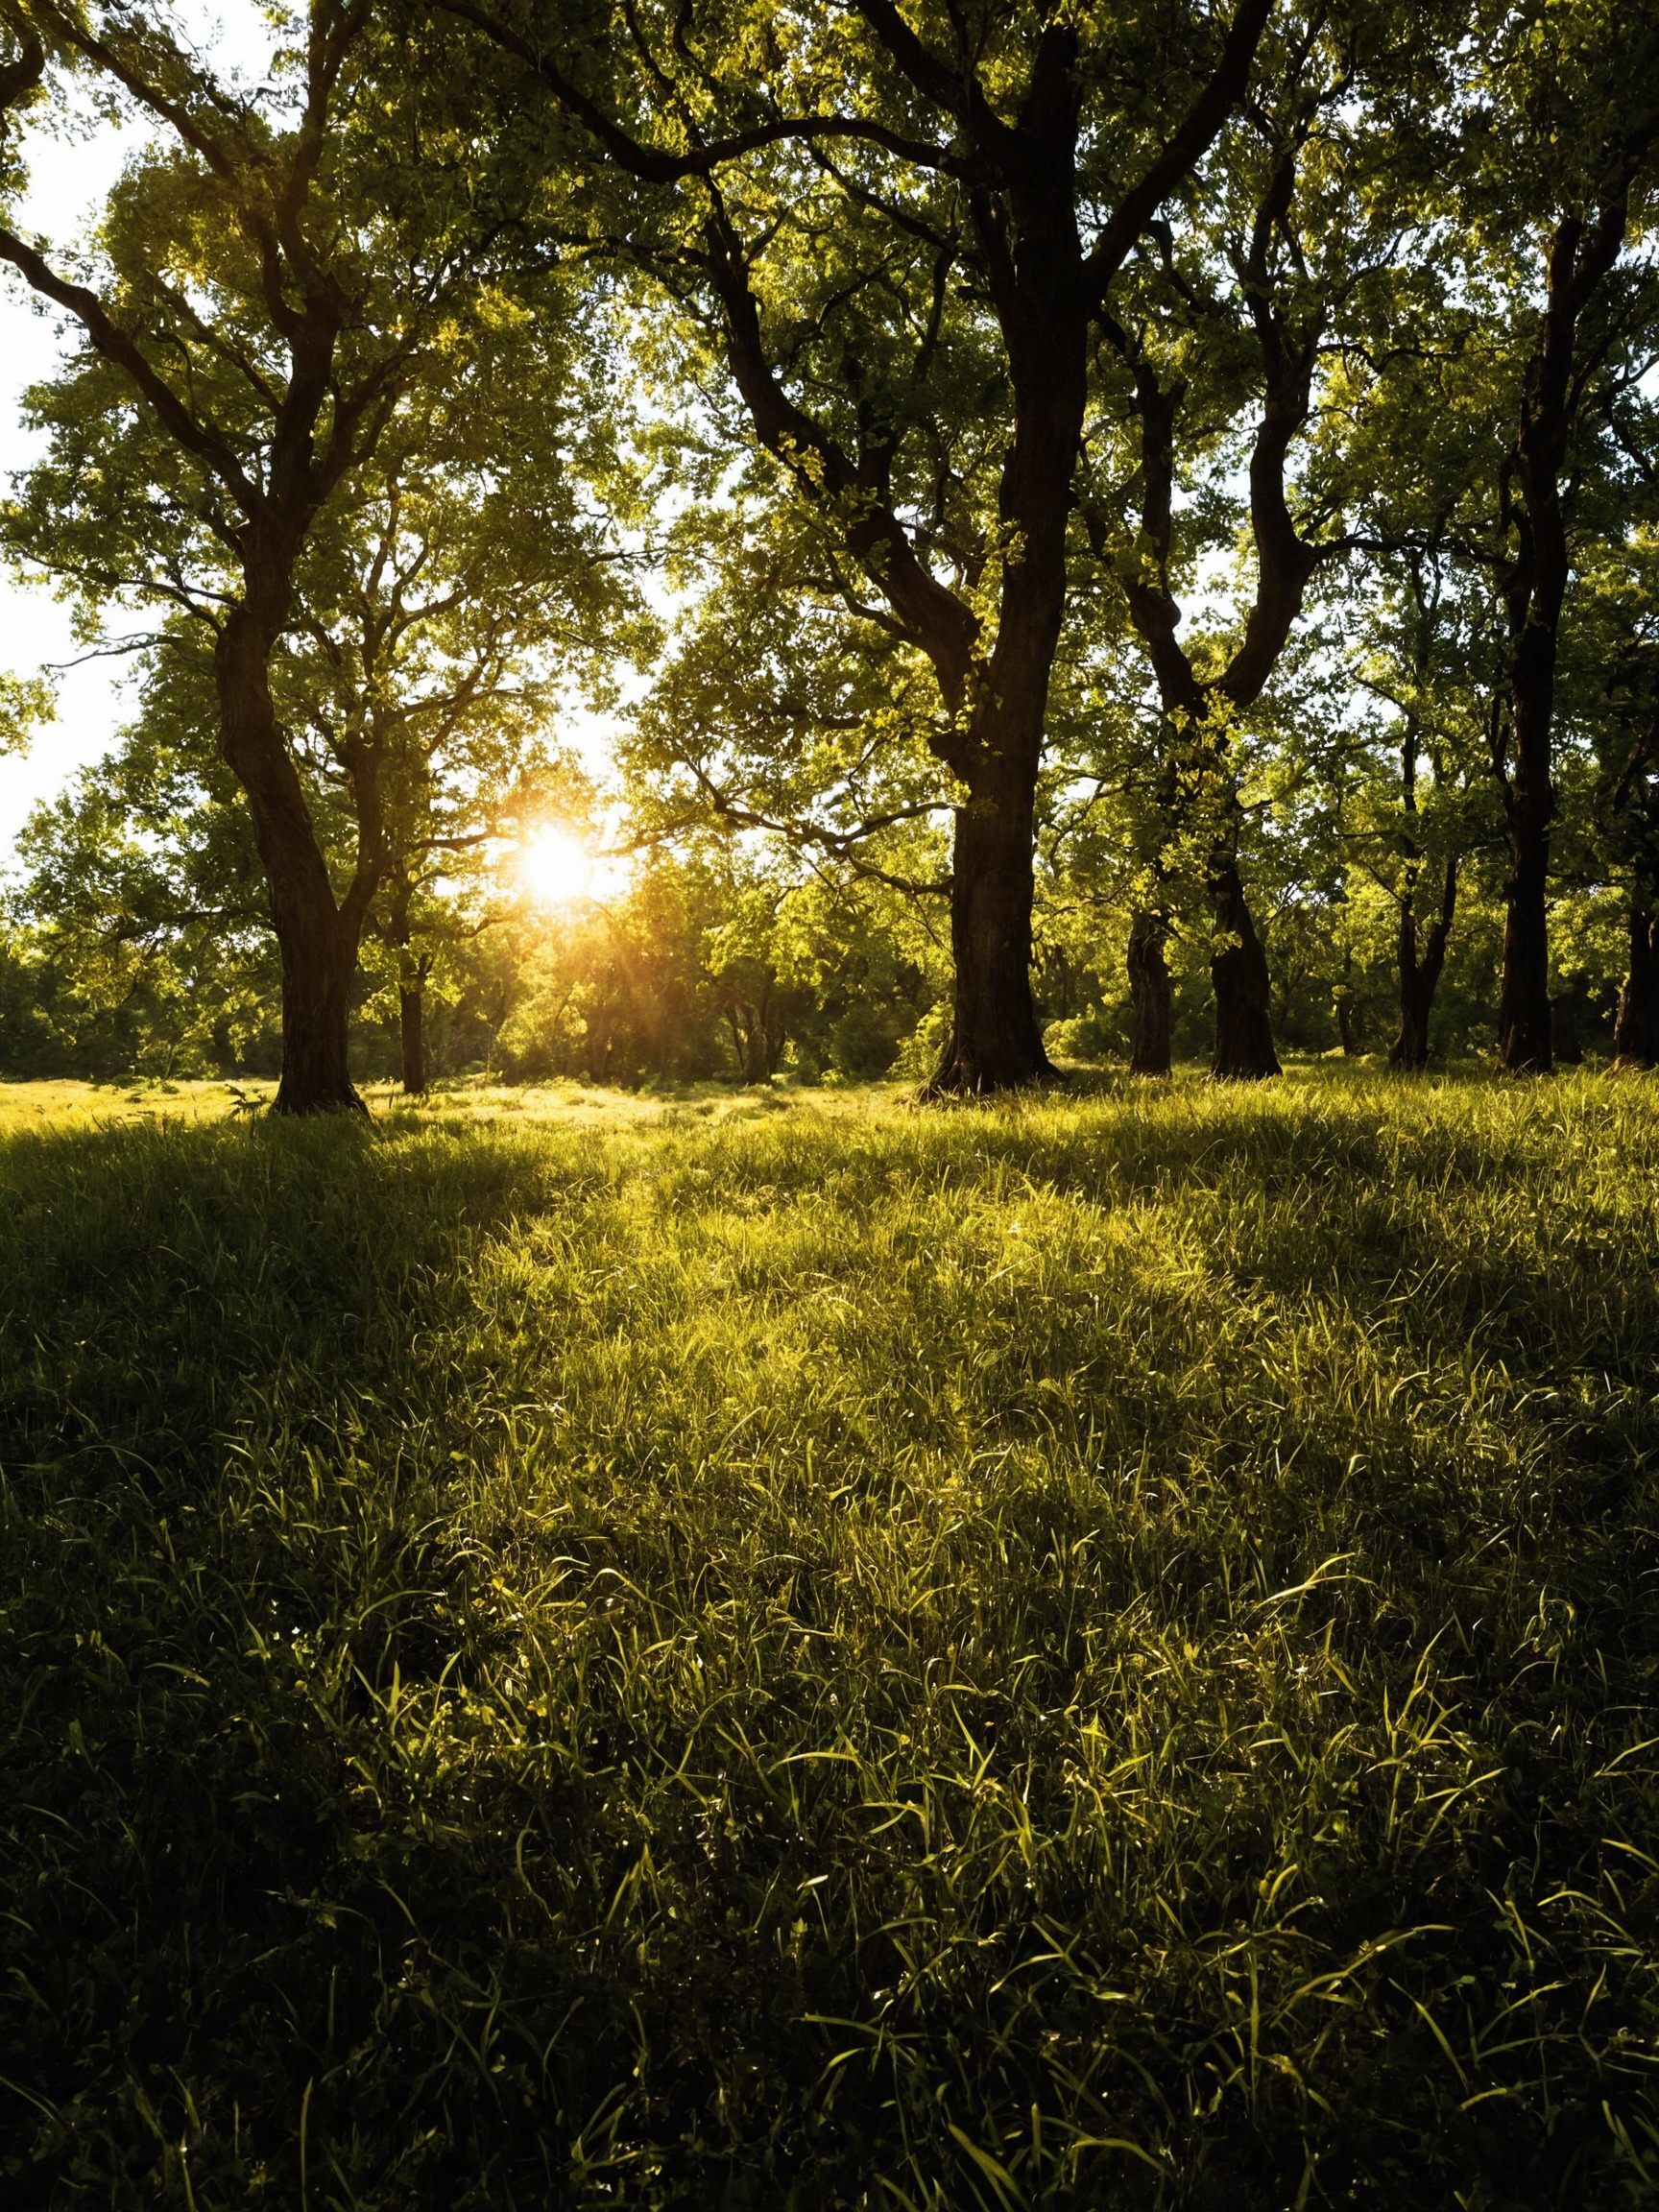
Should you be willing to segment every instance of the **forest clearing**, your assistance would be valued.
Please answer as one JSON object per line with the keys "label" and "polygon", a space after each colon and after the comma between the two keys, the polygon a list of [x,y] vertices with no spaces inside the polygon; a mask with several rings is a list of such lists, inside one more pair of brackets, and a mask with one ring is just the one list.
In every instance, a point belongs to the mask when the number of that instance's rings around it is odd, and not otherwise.
{"label": "forest clearing", "polygon": [[566,1089],[360,1118],[24,1125],[12,1086],[4,1147],[3,1895],[9,2200],[199,2206],[1349,2204],[1616,2205],[1651,2200],[1654,1897],[1659,1123],[1644,1078],[1358,1073],[1335,1063],[1247,1089],[1101,1077],[1026,1100],[920,1111],[893,1090],[617,1098]]}
{"label": "forest clearing", "polygon": [[1659,2212],[1659,0],[0,0],[0,2212]]}

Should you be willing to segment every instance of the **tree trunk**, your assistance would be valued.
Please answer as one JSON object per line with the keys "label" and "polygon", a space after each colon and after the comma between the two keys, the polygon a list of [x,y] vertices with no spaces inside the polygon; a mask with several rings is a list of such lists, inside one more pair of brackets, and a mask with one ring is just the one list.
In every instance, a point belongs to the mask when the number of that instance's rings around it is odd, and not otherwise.
{"label": "tree trunk", "polygon": [[1510,868],[1505,885],[1506,904],[1499,1024],[1501,1067],[1511,1072],[1549,1072],[1552,1065],[1549,969],[1547,901],[1550,844],[1549,822],[1554,806],[1549,770],[1548,705],[1544,705],[1543,749],[1529,757],[1521,751],[1518,727],[1516,787],[1509,807]]}
{"label": "tree trunk", "polygon": [[1172,990],[1165,950],[1169,933],[1168,915],[1162,911],[1137,910],[1132,916],[1126,950],[1131,1007],[1131,1073],[1151,1076],[1167,1076],[1171,1070]]}
{"label": "tree trunk", "polygon": [[1264,401],[1249,463],[1251,526],[1257,554],[1257,590],[1238,647],[1219,675],[1202,679],[1177,635],[1182,618],[1170,573],[1174,515],[1176,421],[1188,390],[1184,379],[1164,384],[1154,364],[1113,324],[1107,329],[1134,373],[1142,431],[1142,540],[1134,560],[1117,564],[1132,618],[1148,650],[1165,719],[1161,778],[1172,794],[1186,781],[1215,803],[1221,824],[1206,873],[1214,924],[1212,968],[1216,1022],[1213,1077],[1252,1080],[1281,1073],[1273,1041],[1268,970],[1238,868],[1237,848],[1240,812],[1230,733],[1235,715],[1260,697],[1294,627],[1318,554],[1299,534],[1285,493],[1288,450],[1309,416],[1317,323],[1297,337],[1274,300],[1264,242],[1288,222],[1296,181],[1296,149],[1286,146],[1274,164],[1259,211],[1245,282],[1260,349]]}
{"label": "tree trunk", "polygon": [[940,1065],[927,1089],[928,1095],[979,1095],[1042,1081],[1053,1072],[1043,1044],[1030,982],[1031,917],[1034,886],[1032,792],[1016,789],[977,797],[956,811],[951,895],[951,934],[954,974],[951,1033]]}
{"label": "tree trunk", "polygon": [[1353,954],[1350,947],[1344,950],[1342,978],[1334,992],[1334,1009],[1337,1024],[1340,1048],[1345,1057],[1358,1055],[1361,1048],[1358,1023],[1356,1018],[1353,990],[1350,979],[1353,966]]}
{"label": "tree trunk", "polygon": [[1212,865],[1210,886],[1216,931],[1211,970],[1215,1000],[1215,1039],[1212,1076],[1218,1078],[1255,1080],[1281,1074],[1272,1034],[1269,975],[1264,952],[1255,927],[1236,858],[1224,855]]}
{"label": "tree trunk", "polygon": [[259,612],[255,593],[229,613],[214,648],[223,754],[248,794],[257,846],[265,868],[282,967],[282,1067],[275,1112],[300,1115],[329,1111],[366,1112],[348,1071],[348,1033],[350,989],[356,967],[359,922],[341,915],[296,770],[280,735],[269,686],[269,657],[286,613],[287,588],[268,587]]}
{"label": "tree trunk", "polygon": [[1629,961],[1618,1006],[1614,1040],[1616,1068],[1650,1069],[1659,1064],[1659,919],[1642,894],[1633,892],[1628,915]]}
{"label": "tree trunk", "polygon": [[1507,584],[1511,641],[1510,700],[1515,770],[1504,789],[1509,849],[1499,1024],[1500,1063],[1509,1072],[1548,1072],[1552,1065],[1547,911],[1551,823],[1555,807],[1551,758],[1552,716],[1558,623],[1568,577],[1566,536],[1557,482],[1569,400],[1561,379],[1572,353],[1572,325],[1563,337],[1556,325],[1554,294],[1561,234],[1551,255],[1551,313],[1547,317],[1545,349],[1566,353],[1557,375],[1544,377],[1537,364],[1517,441],[1517,468],[1525,510],[1522,547]]}
{"label": "tree trunk", "polygon": [[421,1096],[426,1089],[424,1021],[424,987],[430,963],[411,950],[411,907],[414,888],[406,868],[401,865],[392,872],[382,934],[391,947],[397,964],[398,994],[401,1089],[407,1096]]}
{"label": "tree trunk", "polygon": [[1576,994],[1567,991],[1551,1002],[1551,1026],[1552,1061],[1559,1065],[1582,1065],[1583,1053],[1578,1032]]}
{"label": "tree trunk", "polygon": [[[1030,976],[1036,790],[1044,748],[1049,685],[1067,600],[1067,526],[1088,388],[1087,318],[1076,313],[1071,288],[1077,253],[1069,139],[1039,198],[1054,195],[1044,219],[1054,228],[1040,245],[1028,234],[1023,276],[1000,304],[1015,375],[1016,422],[999,487],[999,517],[1020,550],[1006,562],[995,644],[987,662],[957,679],[946,637],[935,661],[946,704],[974,703],[957,768],[972,796],[955,813],[951,904],[954,983],[952,1034],[929,1094],[983,1094],[1053,1077],[1037,1017]],[[1056,50],[1070,50],[1067,32]]]}
{"label": "tree trunk", "polygon": [[1430,1058],[1430,1022],[1433,1000],[1444,967],[1447,945],[1455,911],[1458,860],[1454,854],[1446,862],[1440,911],[1431,926],[1419,958],[1417,945],[1414,885],[1409,885],[1402,898],[1399,938],[1400,1027],[1388,1052],[1391,1064],[1420,1070]]}
{"label": "tree trunk", "polygon": [[775,973],[768,967],[762,974],[760,990],[753,1011],[753,1026],[750,1035],[747,1080],[754,1084],[769,1084],[781,1061],[784,1037],[783,1023],[779,1005]]}
{"label": "tree trunk", "polygon": [[350,992],[356,965],[356,947],[340,948],[337,922],[333,932],[296,928],[290,909],[287,935],[278,927],[283,972],[283,1022],[281,1073],[273,1111],[288,1116],[338,1111],[367,1114],[365,1104],[350,1081],[348,1065],[348,1036]]}
{"label": "tree trunk", "polygon": [[1575,343],[1580,315],[1616,262],[1625,231],[1629,167],[1592,223],[1571,216],[1557,225],[1547,254],[1545,310],[1540,340],[1530,364],[1511,464],[1521,496],[1519,513],[1512,508],[1508,474],[1503,484],[1506,519],[1517,536],[1518,551],[1503,581],[1511,642],[1510,685],[1515,774],[1505,788],[1510,852],[1499,1027],[1501,1066],[1516,1072],[1548,1072],[1551,1065],[1547,902],[1551,821],[1555,809],[1551,756],[1551,728],[1560,618],[1569,579],[1569,549],[1560,486],[1578,393]]}
{"label": "tree trunk", "polygon": [[[955,816],[950,913],[954,972],[951,1037],[926,1094],[978,1095],[1049,1077],[1030,981],[1034,805],[1050,676],[1066,607],[1069,524],[1089,387],[1094,302],[1131,249],[1144,217],[1085,256],[1078,224],[1078,32],[1056,20],[1038,36],[1015,121],[1002,121],[978,90],[959,107],[956,76],[944,64],[943,102],[962,125],[985,180],[963,198],[971,251],[1004,343],[1014,416],[999,479],[1000,584],[991,649],[981,611],[940,582],[888,493],[893,447],[877,439],[856,459],[789,399],[768,355],[745,253],[722,210],[707,227],[708,270],[724,308],[732,368],[760,437],[806,485],[850,517],[845,538],[900,628],[931,661],[950,725],[936,745],[970,795]],[[1242,9],[1207,109],[1184,131],[1180,159],[1158,204],[1215,132],[1246,80],[1266,7],[1255,0]],[[894,12],[891,23],[907,58],[920,51],[916,33]]]}
{"label": "tree trunk", "polygon": [[399,1035],[402,1088],[406,1095],[419,1096],[426,1090],[423,1012],[423,979],[418,973],[399,981]]}
{"label": "tree trunk", "polygon": [[1418,1070],[1425,1067],[1430,1057],[1430,1022],[1433,998],[1439,973],[1439,964],[1431,965],[1427,959],[1419,963],[1405,945],[1405,923],[1402,929],[1403,943],[1399,980],[1400,1003],[1400,1026],[1388,1051],[1391,1064]]}
{"label": "tree trunk", "polygon": [[768,1083],[772,1072],[764,1011],[760,1006],[747,1009],[747,1017],[743,1029],[742,1062],[744,1082],[748,1085],[762,1085]]}
{"label": "tree trunk", "polygon": [[1427,1065],[1430,1054],[1429,1026],[1430,1003],[1417,975],[1408,976],[1403,970],[1400,981],[1400,1025],[1389,1049],[1389,1060],[1392,1065],[1419,1070]]}

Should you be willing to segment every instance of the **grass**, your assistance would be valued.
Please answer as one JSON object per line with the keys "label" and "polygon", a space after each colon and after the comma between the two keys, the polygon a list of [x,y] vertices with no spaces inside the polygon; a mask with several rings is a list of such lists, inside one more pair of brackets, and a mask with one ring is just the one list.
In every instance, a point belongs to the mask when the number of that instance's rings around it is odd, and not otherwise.
{"label": "grass", "polygon": [[37,1129],[12,1111],[0,1153],[0,1725],[1,2198],[32,2206],[918,2208],[1623,2207],[1659,2202],[1654,1908],[1659,1905],[1658,1102],[1649,1084],[1582,1074],[1527,1087],[1316,1070],[1249,1094],[1184,1081],[998,1108],[914,1113],[883,1094],[613,1101],[589,1092],[454,1098],[363,1128],[184,1118]]}
{"label": "grass", "polygon": [[98,1127],[113,1121],[220,1118],[242,1097],[264,1099],[276,1091],[273,1083],[236,1085],[200,1080],[176,1082],[138,1078],[118,1083],[97,1083],[67,1079],[22,1082],[0,1081],[0,1136],[35,1131]]}

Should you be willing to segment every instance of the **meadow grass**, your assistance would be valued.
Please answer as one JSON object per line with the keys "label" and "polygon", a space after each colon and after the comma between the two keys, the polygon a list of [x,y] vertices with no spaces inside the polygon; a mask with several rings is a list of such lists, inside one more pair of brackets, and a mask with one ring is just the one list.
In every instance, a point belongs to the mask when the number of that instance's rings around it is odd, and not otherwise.
{"label": "meadow grass", "polygon": [[621,1100],[588,1092],[451,1096],[366,1127],[84,1112],[81,1127],[8,1110],[0,1158],[1,2200],[56,2207],[1609,2207],[1659,2202],[1657,2050],[1659,1099],[1649,1082],[1583,1073],[1527,1086],[1316,1070],[1256,1091],[1119,1083],[1013,1105],[917,1112],[886,1094]]}

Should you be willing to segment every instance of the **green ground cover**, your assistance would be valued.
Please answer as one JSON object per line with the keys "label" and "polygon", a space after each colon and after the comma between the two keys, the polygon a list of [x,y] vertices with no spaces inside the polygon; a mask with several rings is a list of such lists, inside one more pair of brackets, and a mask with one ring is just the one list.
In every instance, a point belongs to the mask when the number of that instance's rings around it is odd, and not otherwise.
{"label": "green ground cover", "polygon": [[1650,1084],[1585,1073],[1525,1087],[1316,1070],[1249,1094],[1185,1081],[992,1109],[916,1113],[888,1095],[662,1101],[487,1097],[353,1127],[144,1115],[51,1129],[15,1100],[0,1153],[1,2200],[62,2206],[458,2207],[1623,2206],[1659,2198],[1656,2059],[1659,1103]]}

